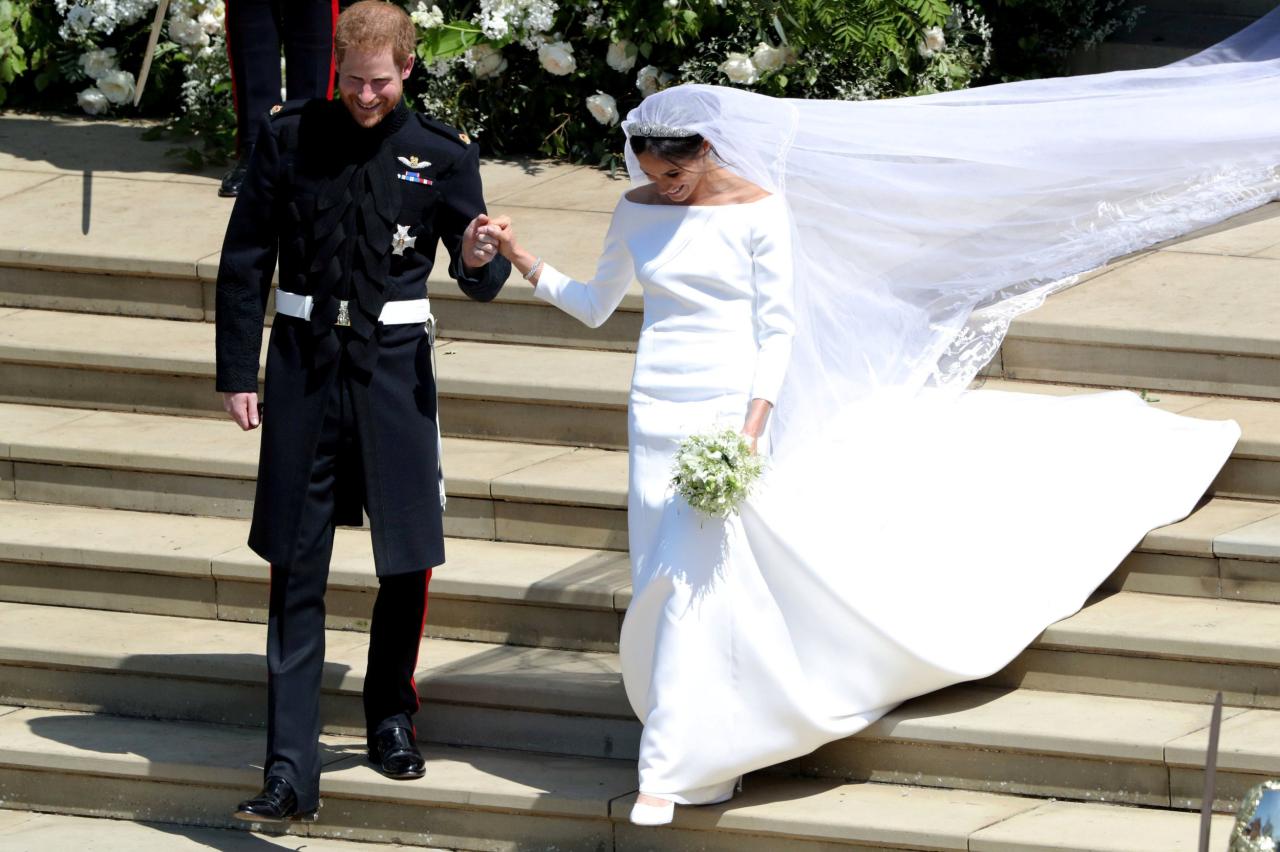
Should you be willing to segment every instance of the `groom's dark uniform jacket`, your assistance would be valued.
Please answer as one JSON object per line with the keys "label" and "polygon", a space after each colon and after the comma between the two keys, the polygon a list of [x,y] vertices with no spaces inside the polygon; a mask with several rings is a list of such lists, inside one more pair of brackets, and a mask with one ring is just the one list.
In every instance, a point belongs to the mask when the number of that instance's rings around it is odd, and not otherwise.
{"label": "groom's dark uniform jacket", "polygon": [[[359,128],[340,101],[310,100],[277,106],[255,145],[254,156],[228,225],[217,282],[217,388],[224,392],[256,392],[264,315],[278,255],[279,289],[315,299],[310,321],[276,314],[268,344],[258,486],[249,543],[268,563],[292,563],[322,425],[340,379],[359,438],[337,458],[336,523],[359,526],[365,507],[371,516],[375,563],[380,576],[420,571],[444,562],[436,414],[436,389],[427,330],[421,324],[379,325],[380,312],[387,301],[422,299],[439,240],[452,258],[449,271],[469,297],[485,302],[497,295],[511,268],[501,256],[469,276],[460,256],[464,228],[484,210],[476,144],[452,128],[400,106],[373,128]],[[350,327],[335,327],[343,300],[348,301]]]}

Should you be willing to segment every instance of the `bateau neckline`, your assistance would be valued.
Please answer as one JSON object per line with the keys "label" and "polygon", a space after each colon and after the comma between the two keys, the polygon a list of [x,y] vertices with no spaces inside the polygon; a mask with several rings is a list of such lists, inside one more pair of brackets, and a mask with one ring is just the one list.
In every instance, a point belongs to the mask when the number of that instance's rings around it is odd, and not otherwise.
{"label": "bateau neckline", "polygon": [[628,193],[624,193],[622,199],[632,206],[650,208],[668,208],[688,210],[693,209],[706,209],[750,207],[777,197],[775,193],[769,193],[760,198],[751,201],[726,204],[704,204],[700,205],[688,204],[653,204],[634,201],[628,197]]}

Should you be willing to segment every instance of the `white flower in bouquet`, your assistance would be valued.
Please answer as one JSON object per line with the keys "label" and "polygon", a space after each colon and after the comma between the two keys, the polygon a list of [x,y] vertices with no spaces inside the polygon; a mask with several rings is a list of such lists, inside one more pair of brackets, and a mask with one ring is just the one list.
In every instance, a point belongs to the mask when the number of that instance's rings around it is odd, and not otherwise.
{"label": "white flower in bouquet", "polygon": [[725,517],[738,512],[742,501],[748,497],[766,467],[764,459],[753,452],[746,438],[732,428],[715,432],[694,435],[682,441],[676,452],[671,483],[677,492],[695,509],[714,517]]}
{"label": "white flower in bouquet", "polygon": [[597,93],[586,98],[587,109],[598,122],[605,125],[613,125],[619,122],[619,115],[615,98],[608,94],[597,91]]}
{"label": "white flower in bouquet", "polygon": [[444,14],[437,4],[429,6],[421,0],[410,11],[410,18],[419,29],[431,29],[444,24]]}
{"label": "white flower in bouquet", "polygon": [[621,73],[629,72],[635,66],[638,56],[638,48],[631,42],[627,40],[611,43],[607,51],[606,61],[610,68]]}
{"label": "white flower in bouquet", "polygon": [[97,80],[117,68],[116,59],[117,52],[115,48],[88,50],[79,57],[79,64],[84,74],[92,79]]}
{"label": "white flower in bouquet", "polygon": [[924,58],[930,58],[946,47],[945,35],[941,27],[934,26],[924,30],[922,34],[923,38],[918,44],[917,48],[920,55]]}
{"label": "white flower in bouquet", "polygon": [[766,42],[761,42],[754,50],[751,57],[752,64],[761,71],[769,72],[781,69],[787,61],[787,51],[783,48],[776,48]]}
{"label": "white flower in bouquet", "polygon": [[670,9],[674,9],[678,8],[679,4],[679,0],[665,0],[666,7]]}
{"label": "white flower in bouquet", "polygon": [[101,115],[109,110],[110,104],[103,92],[96,87],[90,87],[78,93],[77,102],[84,112],[90,115]]}
{"label": "white flower in bouquet", "polygon": [[465,62],[477,79],[487,79],[499,76],[508,68],[508,62],[503,56],[501,51],[486,43],[481,43],[469,49],[465,57]]}
{"label": "white flower in bouquet", "polygon": [[130,72],[117,69],[106,74],[97,81],[97,87],[110,103],[118,105],[125,104],[133,99],[135,88],[135,76]]}
{"label": "white flower in bouquet", "polygon": [[176,43],[188,47],[203,47],[208,45],[210,41],[209,34],[197,19],[189,17],[174,17],[169,21],[168,32],[169,38]]}
{"label": "white flower in bouquet", "polygon": [[652,65],[646,65],[637,73],[636,86],[637,90],[645,97],[655,94],[660,88],[660,78],[662,73],[660,69]]}
{"label": "white flower in bouquet", "polygon": [[744,85],[754,84],[759,78],[758,70],[750,57],[743,53],[728,53],[724,62],[717,67],[731,82]]}
{"label": "white flower in bouquet", "polygon": [[576,60],[573,54],[573,46],[566,41],[555,41],[542,44],[538,49],[539,60],[543,68],[553,75],[562,76],[570,74],[576,70]]}

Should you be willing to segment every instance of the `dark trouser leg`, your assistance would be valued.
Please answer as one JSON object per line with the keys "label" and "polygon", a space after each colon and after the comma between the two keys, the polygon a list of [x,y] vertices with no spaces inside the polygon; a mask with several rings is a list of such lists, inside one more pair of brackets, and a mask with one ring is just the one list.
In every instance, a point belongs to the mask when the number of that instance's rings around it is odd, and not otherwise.
{"label": "dark trouser leg", "polygon": [[421,638],[427,612],[428,591],[431,574],[429,570],[380,578],[379,590],[373,612],[367,670],[364,692],[364,706],[369,735],[390,727],[413,727],[412,719],[420,704],[414,678]]}
{"label": "dark trouser leg", "polygon": [[280,28],[276,0],[227,0],[225,12],[225,23],[228,57],[232,75],[233,93],[237,117],[237,147],[243,157],[254,144],[271,108],[280,101]]}
{"label": "dark trouser leg", "polygon": [[325,647],[325,591],[334,535],[334,481],[338,454],[350,440],[351,425],[340,376],[334,379],[334,390],[323,425],[301,518],[295,559],[291,564],[272,566],[267,652],[268,666],[268,740],[264,776],[282,776],[296,789],[300,811],[313,810],[318,804],[321,766],[318,741],[321,729],[320,696]]}
{"label": "dark trouser leg", "polygon": [[281,0],[282,27],[286,64],[287,99],[330,98],[333,88],[333,34],[338,14],[338,0]]}

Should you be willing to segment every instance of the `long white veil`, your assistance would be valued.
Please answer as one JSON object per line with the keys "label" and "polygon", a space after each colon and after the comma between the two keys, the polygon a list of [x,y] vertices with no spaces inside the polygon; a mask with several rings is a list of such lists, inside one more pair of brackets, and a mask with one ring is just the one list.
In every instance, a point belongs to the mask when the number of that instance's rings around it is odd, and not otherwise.
{"label": "long white veil", "polygon": [[[1012,83],[913,98],[866,102],[781,100],[730,88],[687,84],[655,94],[629,113],[624,129],[642,121],[693,130],[707,137],[732,171],[786,198],[794,233],[797,333],[791,364],[772,428],[776,455],[808,438],[850,401],[881,394],[914,395],[927,386],[961,391],[996,352],[1011,320],[1084,272],[1114,258],[1250,209],[1280,195],[1280,13],[1279,8],[1234,37],[1188,60],[1157,69]],[[632,182],[647,180],[627,148]]]}

